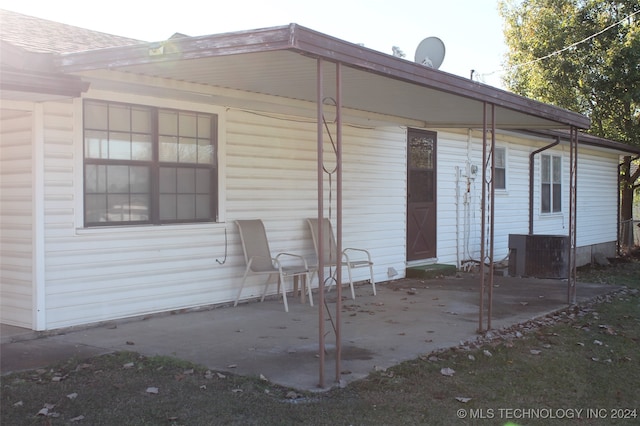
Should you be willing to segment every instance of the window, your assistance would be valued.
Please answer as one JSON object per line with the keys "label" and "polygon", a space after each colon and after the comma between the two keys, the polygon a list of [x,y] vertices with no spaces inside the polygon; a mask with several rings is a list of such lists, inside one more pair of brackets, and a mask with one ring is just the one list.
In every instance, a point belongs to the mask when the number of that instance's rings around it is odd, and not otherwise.
{"label": "window", "polygon": [[409,194],[412,203],[431,202],[435,202],[435,163],[436,133],[421,133],[411,136],[409,142],[408,164],[409,176]]}
{"label": "window", "polygon": [[84,104],[84,208],[85,226],[98,226],[132,224],[155,224],[215,221],[217,210],[217,171],[215,154],[217,130],[217,116],[213,114],[157,108],[146,106],[87,100]]}
{"label": "window", "polygon": [[561,157],[549,155],[541,155],[541,213],[553,213],[562,211],[561,206],[562,193],[561,192]]}
{"label": "window", "polygon": [[495,161],[494,188],[498,190],[506,190],[506,149],[495,147]]}

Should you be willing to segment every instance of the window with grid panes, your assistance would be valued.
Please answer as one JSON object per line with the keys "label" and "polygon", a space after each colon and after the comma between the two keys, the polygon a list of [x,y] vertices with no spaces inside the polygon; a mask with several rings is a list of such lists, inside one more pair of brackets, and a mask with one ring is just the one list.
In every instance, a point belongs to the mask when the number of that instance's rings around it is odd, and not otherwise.
{"label": "window with grid panes", "polygon": [[495,147],[495,161],[494,188],[498,190],[506,190],[506,149],[501,147]]}
{"label": "window with grid panes", "polygon": [[561,170],[561,157],[552,155],[541,155],[541,213],[556,213],[562,211]]}
{"label": "window with grid panes", "polygon": [[215,221],[217,214],[217,177],[216,154],[217,116],[213,114],[93,100],[85,100],[84,105],[84,210],[85,226],[181,223]]}

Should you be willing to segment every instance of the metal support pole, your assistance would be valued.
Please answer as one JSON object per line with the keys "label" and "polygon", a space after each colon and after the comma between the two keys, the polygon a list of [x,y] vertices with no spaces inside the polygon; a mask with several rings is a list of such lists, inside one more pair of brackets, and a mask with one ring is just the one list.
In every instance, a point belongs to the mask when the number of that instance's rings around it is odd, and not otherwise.
{"label": "metal support pole", "polygon": [[572,126],[570,132],[570,195],[569,218],[569,240],[570,242],[568,281],[567,303],[571,305],[576,303],[576,284],[577,264],[576,260],[577,250],[577,178],[578,146],[578,132],[577,128]]}
{"label": "metal support pole", "polygon": [[489,209],[490,213],[489,226],[489,269],[488,302],[487,325],[488,330],[492,328],[492,306],[493,298],[494,276],[494,246],[495,192],[495,135],[496,131],[495,124],[495,105],[491,103],[491,144],[490,148],[491,166],[490,165],[491,174],[489,186]]}
{"label": "metal support pole", "polygon": [[337,254],[338,258],[337,273],[336,277],[337,281],[336,285],[337,293],[335,320],[336,355],[336,382],[339,383],[341,378],[341,321],[342,299],[342,267],[340,266],[342,258],[342,203],[343,199],[342,188],[342,88],[342,69],[340,63],[336,63],[336,68],[336,157],[337,189],[336,187],[337,197],[336,205],[337,215]]}
{"label": "metal support pole", "polygon": [[[485,294],[487,294],[487,330],[491,328],[494,270],[494,209],[495,187],[494,183],[495,169],[495,106],[490,103],[491,115],[491,140],[487,139],[488,123],[487,103],[483,103],[483,135],[482,140],[483,144],[482,159],[482,198],[481,202],[482,216],[481,220],[482,226],[481,231],[480,292],[478,332],[484,332]],[[488,283],[485,270],[487,261],[489,269],[488,274]]]}
{"label": "metal support pole", "polygon": [[482,141],[483,145],[482,156],[482,178],[481,217],[481,227],[480,262],[480,289],[479,312],[479,319],[478,332],[484,331],[483,321],[484,311],[485,283],[484,263],[485,255],[485,246],[484,242],[485,238],[485,232],[486,202],[484,183],[486,179],[486,166],[485,168],[487,152],[486,154],[487,126],[487,105],[485,101],[483,104],[483,128]]}
{"label": "metal support pole", "polygon": [[323,60],[318,58],[317,63],[317,191],[318,235],[320,236],[317,243],[318,247],[317,272],[319,283],[318,323],[319,343],[319,387],[324,388],[325,347],[324,312],[325,301],[324,298],[324,266],[325,262],[324,255],[323,239],[324,193],[323,183],[324,179],[323,167],[324,161],[323,154],[324,136],[323,123],[323,100],[324,96],[323,77]]}

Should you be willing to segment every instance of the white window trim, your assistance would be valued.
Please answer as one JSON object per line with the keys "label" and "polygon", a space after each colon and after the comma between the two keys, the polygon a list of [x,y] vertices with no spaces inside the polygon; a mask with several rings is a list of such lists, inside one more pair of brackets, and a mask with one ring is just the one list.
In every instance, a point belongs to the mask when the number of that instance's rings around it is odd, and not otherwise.
{"label": "white window trim", "polygon": [[[74,99],[74,151],[75,157],[74,166],[74,192],[75,196],[74,215],[74,225],[77,235],[84,234],[125,231],[130,232],[135,229],[147,231],[155,229],[183,229],[187,227],[203,228],[208,229],[226,226],[226,109],[220,106],[170,99],[159,98],[132,94],[97,90],[89,90],[80,98]],[[154,225],[150,224],[138,225],[111,226],[104,228],[84,228],[84,204],[83,181],[84,160],[83,147],[84,142],[83,121],[83,99],[88,99],[144,105],[161,108],[166,108],[214,114],[218,117],[217,153],[218,183],[218,214],[216,222],[161,225]]]}
{"label": "white window trim", "polygon": [[503,188],[495,188],[495,192],[498,194],[508,194],[509,182],[509,171],[508,162],[509,164],[508,157],[508,148],[505,146],[496,146],[495,149],[497,150],[499,149],[504,150],[504,158],[505,168],[504,166],[505,174],[505,187]]}
{"label": "white window trim", "polygon": [[[538,176],[539,179],[538,184],[538,197],[539,209],[538,207],[539,215],[543,218],[551,218],[564,216],[565,203],[564,196],[564,192],[565,186],[563,181],[564,169],[564,156],[559,153],[541,153],[539,157]],[[556,157],[560,159],[560,181],[561,189],[560,191],[561,207],[560,211],[553,211],[553,206],[551,206],[551,212],[542,212],[542,156],[549,156],[551,159],[551,168],[553,163],[553,158]],[[553,189],[553,169],[551,169],[551,185]],[[553,199],[553,194],[551,194],[550,203]]]}

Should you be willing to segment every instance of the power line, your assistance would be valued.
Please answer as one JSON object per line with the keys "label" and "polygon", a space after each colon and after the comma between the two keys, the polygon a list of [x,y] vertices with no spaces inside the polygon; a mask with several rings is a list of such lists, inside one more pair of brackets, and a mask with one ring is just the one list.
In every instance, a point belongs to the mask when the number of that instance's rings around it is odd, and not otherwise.
{"label": "power line", "polygon": [[516,64],[506,68],[504,68],[487,73],[481,74],[480,77],[489,76],[498,73],[502,73],[508,70],[515,69],[524,66],[530,65],[535,63],[540,62],[549,58],[562,53],[574,47],[584,43],[596,37],[612,28],[617,26],[636,15],[640,12],[640,11],[636,11],[624,18],[609,26],[604,29],[585,38],[584,39],[567,46],[561,49],[539,58],[526,62],[520,64]]}
{"label": "power line", "polygon": [[511,69],[536,63],[549,58],[570,49],[598,36],[599,35],[620,24],[629,19],[640,12],[640,11],[637,11],[615,23],[596,33],[584,39],[574,43],[559,50],[551,53],[547,55],[540,58],[535,59],[531,61],[520,64],[517,64],[510,67]]}

